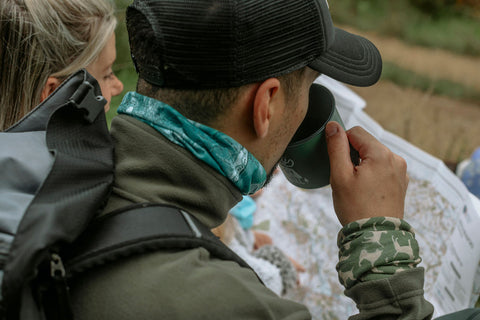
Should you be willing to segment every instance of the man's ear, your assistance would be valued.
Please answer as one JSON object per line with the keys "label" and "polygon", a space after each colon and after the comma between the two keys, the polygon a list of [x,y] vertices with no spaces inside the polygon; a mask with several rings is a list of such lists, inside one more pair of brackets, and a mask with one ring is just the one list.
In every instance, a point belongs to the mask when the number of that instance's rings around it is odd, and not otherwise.
{"label": "man's ear", "polygon": [[61,84],[61,81],[58,79],[54,77],[49,77],[41,93],[40,100],[40,102],[44,101],[50,94],[54,92],[57,87]]}
{"label": "man's ear", "polygon": [[279,91],[280,85],[280,81],[276,78],[269,78],[260,84],[256,91],[254,99],[253,112],[253,119],[254,127],[256,134],[259,138],[263,138],[267,135],[270,125],[271,118],[273,114],[274,109],[272,104],[274,103],[276,96]]}

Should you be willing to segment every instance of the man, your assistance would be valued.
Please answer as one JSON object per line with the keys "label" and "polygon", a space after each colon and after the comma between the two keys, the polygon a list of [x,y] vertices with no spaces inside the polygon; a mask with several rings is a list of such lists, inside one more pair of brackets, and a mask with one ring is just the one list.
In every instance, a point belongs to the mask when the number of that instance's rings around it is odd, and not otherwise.
{"label": "man", "polygon": [[[104,214],[138,203],[148,202],[168,204],[183,209],[211,229],[224,222],[228,211],[241,199],[242,194],[252,194],[264,186],[307,112],[309,87],[320,72],[352,85],[368,86],[375,83],[381,74],[381,57],[370,41],[333,27],[326,0],[264,0],[260,1],[208,0],[185,1],[171,0],[135,0],[127,10],[127,23],[133,60],[140,75],[136,92],[127,93],[111,126],[116,146],[116,182]],[[338,268],[340,281],[347,287],[346,294],[357,302],[360,313],[355,319],[428,319],[434,311],[423,297],[423,269],[415,267],[420,261],[417,244],[410,226],[402,219],[405,194],[408,182],[405,161],[392,153],[360,127],[346,132],[333,121],[326,129],[331,166],[331,182],[338,218],[344,226],[339,235],[340,258]],[[301,304],[280,298],[263,286],[252,271],[233,262],[217,259],[204,248],[186,250],[163,250],[121,260],[88,273],[73,283],[71,290],[76,319],[311,319],[309,311]],[[362,162],[356,168],[349,158],[349,141],[359,152]]]}

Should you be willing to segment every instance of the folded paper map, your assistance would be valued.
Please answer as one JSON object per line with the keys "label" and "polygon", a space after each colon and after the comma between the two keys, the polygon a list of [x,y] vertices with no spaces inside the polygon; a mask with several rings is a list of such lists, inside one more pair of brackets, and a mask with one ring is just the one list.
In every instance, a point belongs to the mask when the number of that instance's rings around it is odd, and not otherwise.
{"label": "folded paper map", "polygon": [[[435,307],[435,317],[473,306],[479,297],[480,287],[480,200],[471,194],[457,177],[442,162],[399,137],[385,130],[363,111],[365,101],[344,85],[323,75],[315,81],[330,89],[334,95],[338,108],[347,129],[359,124],[384,144],[407,161],[410,181],[407,193],[404,219],[414,227],[421,251],[422,264],[426,271],[425,296]],[[334,213],[330,186],[312,190],[300,189],[290,184],[280,172],[257,200],[257,211],[255,215],[255,228],[269,233],[277,246],[302,264],[308,270],[300,275],[300,286],[288,294],[288,298],[302,302],[308,306],[315,319],[346,319],[357,312],[355,304],[343,294],[344,288],[340,285],[335,267],[338,260],[337,234],[341,227]]]}

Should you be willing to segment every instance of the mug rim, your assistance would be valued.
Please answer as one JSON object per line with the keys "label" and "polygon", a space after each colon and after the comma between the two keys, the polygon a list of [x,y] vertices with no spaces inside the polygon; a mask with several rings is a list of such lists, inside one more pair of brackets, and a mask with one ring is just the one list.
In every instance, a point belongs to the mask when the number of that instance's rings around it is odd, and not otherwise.
{"label": "mug rim", "polygon": [[[299,146],[299,145],[303,144],[314,137],[319,135],[325,128],[327,123],[329,122],[333,115],[335,111],[336,106],[334,97],[330,90],[329,90],[325,87],[322,85],[313,82],[312,87],[314,86],[319,88],[326,92],[328,96],[332,103],[330,104],[331,108],[330,107],[330,112],[327,118],[327,121],[324,122],[320,128],[313,132],[313,133],[302,139],[288,144],[286,149],[294,148]],[[309,102],[309,108],[310,106],[310,100]],[[307,112],[308,114],[308,109]]]}

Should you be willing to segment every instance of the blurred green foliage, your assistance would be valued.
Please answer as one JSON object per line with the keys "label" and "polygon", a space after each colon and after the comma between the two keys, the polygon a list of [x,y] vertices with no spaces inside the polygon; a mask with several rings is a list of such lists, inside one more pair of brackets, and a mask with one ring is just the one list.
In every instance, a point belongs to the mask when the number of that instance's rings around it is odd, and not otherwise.
{"label": "blurred green foliage", "polygon": [[111,119],[116,115],[116,111],[122,100],[122,99],[126,92],[135,90],[137,79],[138,78],[133,66],[130,56],[128,37],[125,21],[125,9],[131,2],[131,0],[115,0],[116,10],[116,14],[118,21],[116,32],[116,40],[117,58],[114,67],[114,71],[117,77],[121,80],[124,85],[124,90],[121,95],[112,98],[110,109],[106,114],[108,123],[110,123]]}
{"label": "blurred green foliage", "polygon": [[409,0],[412,5],[425,12],[433,14],[439,17],[446,14],[450,12],[456,13],[462,15],[474,16],[478,16],[480,7],[480,1],[476,0]]}
{"label": "blurred green foliage", "polygon": [[455,8],[456,1],[454,0],[410,0],[410,3],[421,10],[427,13],[432,13],[436,15],[440,15],[441,14],[447,10],[454,8]]}
{"label": "blurred green foliage", "polygon": [[[342,0],[334,3],[331,7],[331,13],[335,23],[341,25],[347,25],[361,30],[374,32],[383,36],[392,36],[411,44],[440,49],[463,55],[480,56],[480,19],[475,14],[479,1],[461,0]],[[398,66],[392,63],[385,62],[382,78],[393,82],[398,85],[457,99],[480,101],[480,93],[475,89],[447,80],[434,80]]]}
{"label": "blurred green foliage", "polygon": [[336,24],[348,25],[366,31],[374,31],[381,35],[392,36],[412,44],[443,49],[460,54],[476,56],[480,55],[480,19],[474,13],[472,8],[460,5],[453,0],[344,0],[335,2],[331,6],[331,12],[333,19]]}
{"label": "blurred green foliage", "polygon": [[454,99],[465,100],[475,102],[480,101],[480,92],[473,88],[468,87],[462,84],[443,79],[433,80],[426,76],[413,72],[414,71],[404,69],[393,63],[384,61],[381,79],[391,81],[402,87],[413,88],[420,91],[429,92],[435,95],[440,95],[449,97]]}

